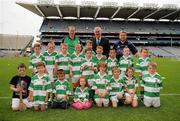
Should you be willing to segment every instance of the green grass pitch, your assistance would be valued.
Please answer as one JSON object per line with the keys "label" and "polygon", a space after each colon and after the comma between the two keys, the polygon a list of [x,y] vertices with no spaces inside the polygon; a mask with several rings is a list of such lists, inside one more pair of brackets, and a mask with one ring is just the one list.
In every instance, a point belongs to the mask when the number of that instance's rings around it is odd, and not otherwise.
{"label": "green grass pitch", "polygon": [[[140,103],[139,107],[134,109],[129,106],[124,106],[113,109],[112,107],[106,108],[98,108],[94,107],[88,110],[78,111],[71,108],[66,110],[56,109],[49,109],[45,112],[35,112],[32,110],[28,110],[24,112],[15,112],[11,111],[11,92],[9,88],[9,81],[17,72],[17,66],[20,62],[24,62],[28,66],[28,58],[0,58],[0,121],[57,121],[180,121],[180,95],[161,95],[161,107],[157,109],[151,108],[145,108],[141,102]],[[180,61],[175,59],[153,58],[153,62],[154,61],[158,63],[158,72],[165,78],[163,81],[163,89],[161,90],[161,94],[180,94]],[[28,75],[30,75],[30,71],[28,69]]]}

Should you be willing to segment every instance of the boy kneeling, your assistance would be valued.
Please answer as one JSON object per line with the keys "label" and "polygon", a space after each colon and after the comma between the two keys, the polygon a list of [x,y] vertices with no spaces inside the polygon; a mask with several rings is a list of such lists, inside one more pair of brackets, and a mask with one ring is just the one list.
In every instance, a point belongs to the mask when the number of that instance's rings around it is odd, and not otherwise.
{"label": "boy kneeling", "polygon": [[57,69],[57,80],[55,82],[53,92],[55,95],[55,100],[54,98],[52,108],[56,108],[67,109],[69,106],[68,99],[68,95],[70,95],[70,87],[68,82],[65,78],[65,74],[63,69],[59,69],[58,71]]}

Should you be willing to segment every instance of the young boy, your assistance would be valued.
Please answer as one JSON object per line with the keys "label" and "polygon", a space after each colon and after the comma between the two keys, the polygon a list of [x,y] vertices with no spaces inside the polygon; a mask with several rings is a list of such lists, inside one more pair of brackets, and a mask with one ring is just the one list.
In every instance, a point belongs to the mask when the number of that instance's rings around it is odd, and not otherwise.
{"label": "young boy", "polygon": [[87,40],[86,42],[85,49],[84,48],[82,53],[85,58],[85,50],[87,49],[91,49],[92,50],[92,54],[95,58],[96,53],[94,52],[92,48],[93,48],[93,42],[91,40]]}
{"label": "young boy", "polygon": [[46,66],[47,71],[50,77],[52,84],[54,81],[54,77],[53,79],[54,75],[53,77],[54,73],[53,75],[54,72],[53,71],[55,63],[56,55],[57,57],[57,53],[58,52],[54,51],[55,47],[55,43],[52,41],[50,41],[47,46],[48,46],[47,52],[46,50],[43,54],[44,58],[44,59]]}
{"label": "young boy", "polygon": [[55,63],[56,61],[55,66],[55,72],[59,69],[63,69],[65,74],[65,78],[68,79],[70,78],[70,55],[68,53],[68,45],[64,43],[61,43],[60,50],[61,50],[60,54],[56,56],[56,58]]}
{"label": "young boy", "polygon": [[41,53],[41,44],[39,43],[35,43],[33,47],[34,53],[30,56],[29,65],[29,69],[32,69],[32,73],[35,74],[37,73],[36,66],[39,62],[44,61],[44,57]]}
{"label": "young boy", "polygon": [[133,67],[134,61],[132,57],[130,56],[130,52],[129,48],[125,47],[123,50],[123,55],[124,56],[120,57],[119,64],[121,72],[121,75],[124,76],[125,74],[126,69],[129,67]]}
{"label": "young boy", "polygon": [[80,66],[81,68],[82,62],[84,59],[81,52],[81,45],[80,44],[76,44],[75,47],[75,51],[71,56],[71,71],[70,69],[71,72],[69,73],[73,74],[70,76],[72,76],[72,80],[73,86],[75,84],[81,75]]}
{"label": "young boy", "polygon": [[53,108],[58,108],[67,109],[69,107],[68,100],[68,95],[70,95],[71,94],[70,89],[69,83],[68,82],[65,78],[65,74],[63,69],[59,69],[58,71],[57,69],[57,81],[56,79],[54,87],[53,92],[55,95],[55,101],[53,103]]}
{"label": "young boy", "polygon": [[[91,88],[92,88],[94,81],[94,75],[97,70],[96,65],[96,63],[94,57],[92,55],[92,49],[86,49],[85,52],[86,54],[84,60],[83,59],[81,67],[82,75],[85,76],[88,81],[88,83],[90,87]],[[95,93],[93,89],[90,89],[89,92],[89,96],[90,100],[94,101],[94,93]]]}
{"label": "young boy", "polygon": [[36,67],[37,69],[37,74],[32,77],[31,83],[29,87],[30,94],[29,95],[29,100],[32,101],[33,101],[34,110],[36,111],[40,109],[41,111],[45,111],[46,109],[46,107],[48,100],[49,93],[52,91],[52,87],[50,81],[50,77],[47,75],[45,66],[44,62],[39,62]]}
{"label": "young boy", "polygon": [[[11,79],[10,84],[10,88],[13,93],[12,98],[12,106],[11,106],[13,111],[17,111],[19,110],[20,98],[20,92],[22,92],[23,103],[27,106],[26,107],[30,108],[32,107],[32,103],[28,101],[27,96],[28,98],[29,93],[28,89],[31,81],[31,78],[30,77],[26,75],[26,65],[22,63],[20,64],[19,65],[17,69],[18,71],[18,75],[15,76]],[[24,85],[21,85],[22,84]]]}
{"label": "young boy", "polygon": [[97,66],[99,62],[105,62],[106,60],[106,56],[102,54],[103,52],[103,47],[101,46],[97,46],[96,49],[96,53],[97,53],[95,57],[97,64]]}
{"label": "young boy", "polygon": [[118,103],[121,99],[122,100],[124,92],[124,83],[121,77],[120,76],[120,69],[116,67],[112,69],[113,76],[111,77],[110,82],[110,98],[112,102],[112,105],[115,109],[118,105]]}
{"label": "young boy", "polygon": [[140,56],[137,61],[136,66],[136,72],[139,72],[140,74],[141,77],[142,75],[147,73],[147,71],[148,65],[151,60],[150,61],[148,49],[144,48],[142,48],[140,52]]}
{"label": "young boy", "polygon": [[115,49],[110,49],[109,56],[110,57],[106,60],[108,73],[109,76],[112,76],[112,69],[115,67],[119,67],[118,60],[116,58],[116,53]]}
{"label": "young boy", "polygon": [[154,108],[160,107],[160,90],[162,87],[162,81],[161,74],[160,76],[157,72],[157,64],[153,62],[150,62],[148,65],[148,73],[144,75],[143,74],[142,80],[142,84],[144,88],[144,105],[147,107],[152,107],[150,106],[156,107]]}
{"label": "young boy", "polygon": [[[151,61],[149,57],[148,49],[144,48],[142,48],[140,52],[140,56],[137,61],[136,66],[136,70],[135,71],[139,73],[140,84],[141,84],[142,78],[143,75],[147,74],[148,70],[147,72],[148,66],[148,65],[150,62]],[[143,97],[144,91],[143,90],[143,86],[139,85],[141,86],[140,92],[141,96],[141,100],[143,101],[143,99],[144,95]]]}
{"label": "young boy", "polygon": [[102,103],[104,106],[104,107],[108,107],[109,103],[109,76],[106,74],[107,66],[105,62],[100,62],[98,65],[98,71],[99,71],[95,76],[94,78],[95,80],[93,84],[92,90],[93,88],[95,91],[95,100],[97,107],[102,107]]}
{"label": "young boy", "polygon": [[96,67],[96,63],[94,57],[92,55],[92,49],[87,49],[86,48],[85,53],[86,54],[84,60],[83,59],[81,67],[82,75],[85,76],[87,78],[88,82],[89,85],[92,86],[94,81],[94,75],[97,69]]}

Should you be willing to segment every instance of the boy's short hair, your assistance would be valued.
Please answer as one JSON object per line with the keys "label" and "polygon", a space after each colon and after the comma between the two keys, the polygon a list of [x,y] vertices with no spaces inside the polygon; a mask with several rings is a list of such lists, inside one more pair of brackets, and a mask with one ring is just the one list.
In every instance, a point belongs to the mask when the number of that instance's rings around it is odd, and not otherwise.
{"label": "boy's short hair", "polygon": [[17,68],[17,69],[21,68],[25,68],[26,69],[27,68],[25,64],[24,63],[20,63]]}
{"label": "boy's short hair", "polygon": [[99,49],[103,50],[103,47],[99,45],[97,47],[96,45],[96,50]]}
{"label": "boy's short hair", "polygon": [[106,68],[107,71],[107,64],[104,62],[99,62],[98,65],[97,69],[98,67],[98,71],[100,67]]}
{"label": "boy's short hair", "polygon": [[130,50],[126,45],[123,49],[123,51],[126,49]]}
{"label": "boy's short hair", "polygon": [[55,46],[55,44],[54,40],[50,40],[52,41],[49,41],[48,45],[51,44],[54,46]]}
{"label": "boy's short hair", "polygon": [[112,48],[111,48],[109,52],[109,55],[113,50],[116,54],[116,50]]}
{"label": "boy's short hair", "polygon": [[148,67],[151,66],[154,68],[157,68],[157,63],[155,62],[150,62],[148,65]]}
{"label": "boy's short hair", "polygon": [[61,43],[60,47],[64,46],[68,47],[69,46],[65,43]]}
{"label": "boy's short hair", "polygon": [[86,46],[89,42],[89,44],[93,44],[94,43],[90,40],[86,40]]}
{"label": "boy's short hair", "polygon": [[58,69],[57,71],[57,75],[61,74],[65,75],[64,70],[62,69]]}
{"label": "boy's short hair", "polygon": [[142,52],[144,50],[148,52],[149,52],[147,48],[141,48],[140,52]]}
{"label": "boy's short hair", "polygon": [[113,48],[111,48],[110,51],[117,51]]}
{"label": "boy's short hair", "polygon": [[85,54],[87,51],[91,51],[92,53],[92,49],[87,48],[86,50],[85,48]]}
{"label": "boy's short hair", "polygon": [[37,42],[36,42],[33,47],[33,48],[38,47],[42,48],[41,47],[41,43]]}
{"label": "boy's short hair", "polygon": [[42,66],[46,67],[45,66],[45,63],[42,61],[40,62],[36,65],[36,68]]}
{"label": "boy's short hair", "polygon": [[81,46],[81,44],[80,43],[76,43],[75,46]]}
{"label": "boy's short hair", "polygon": [[119,70],[120,74],[121,72],[121,71],[118,67],[114,67],[112,70],[112,74],[115,70]]}
{"label": "boy's short hair", "polygon": [[127,70],[132,70],[134,73],[134,68],[132,67],[128,67],[125,72],[126,73],[129,71]]}

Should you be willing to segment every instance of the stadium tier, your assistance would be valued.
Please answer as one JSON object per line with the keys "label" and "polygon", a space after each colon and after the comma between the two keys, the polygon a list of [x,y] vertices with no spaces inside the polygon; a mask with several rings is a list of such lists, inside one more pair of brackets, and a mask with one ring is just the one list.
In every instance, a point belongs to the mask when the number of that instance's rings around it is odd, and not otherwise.
{"label": "stadium tier", "polygon": [[67,26],[72,25],[76,27],[76,36],[78,36],[83,43],[89,38],[93,37],[93,33],[94,27],[99,26],[103,29],[103,36],[107,37],[110,40],[111,46],[114,42],[119,40],[119,31],[126,31],[128,34],[128,39],[132,41],[136,46],[147,46],[151,49],[153,54],[155,47],[159,54],[157,53],[154,55],[169,55],[179,56],[176,52],[175,54],[173,50],[169,52],[165,50],[170,48],[163,48],[164,46],[169,47],[180,46],[180,8],[175,4],[164,4],[161,6],[155,3],[143,3],[142,7],[136,3],[130,2],[126,2],[119,4],[121,2],[113,1],[103,1],[101,5],[97,5],[97,1],[93,0],[81,0],[79,4],[74,0],[39,0],[32,2],[34,3],[21,0],[18,0],[16,3],[21,6],[38,15],[44,18],[43,22],[40,28],[41,35],[40,36],[40,41],[45,45],[51,40],[55,40],[56,45],[59,45],[63,38],[68,35]]}
{"label": "stadium tier", "polygon": [[0,34],[0,57],[7,56],[11,56],[20,54],[24,52],[27,46],[28,47],[31,43],[32,45],[33,37],[34,36],[26,35],[12,35],[4,34]]}
{"label": "stadium tier", "polygon": [[110,42],[113,43],[118,40],[118,35],[120,31],[126,31],[129,35],[129,39],[133,41],[136,44],[146,44],[151,45],[155,44],[170,45],[171,43],[175,44],[179,44],[180,40],[179,36],[180,34],[180,27],[179,29],[180,23],[178,22],[155,22],[135,21],[120,21],[90,20],[71,20],[51,19],[44,19],[44,21],[40,29],[42,42],[47,42],[52,39],[57,41],[55,42],[60,42],[63,38],[65,36],[68,34],[67,29],[68,25],[74,25],[76,28],[76,35],[83,41],[87,40],[93,36],[93,33],[94,27],[99,26],[103,29],[103,35],[110,39]]}

